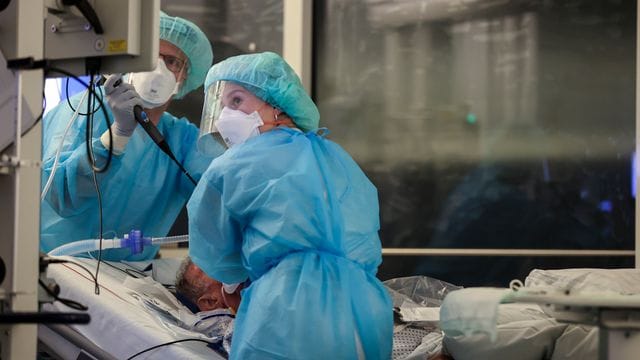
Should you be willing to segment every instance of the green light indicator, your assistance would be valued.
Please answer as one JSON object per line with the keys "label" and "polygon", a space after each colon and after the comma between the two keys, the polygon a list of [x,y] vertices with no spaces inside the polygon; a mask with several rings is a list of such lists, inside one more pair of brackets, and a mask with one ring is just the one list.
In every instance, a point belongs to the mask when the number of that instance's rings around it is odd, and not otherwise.
{"label": "green light indicator", "polygon": [[471,113],[468,113],[466,117],[466,119],[467,123],[471,124],[475,124],[477,122],[477,118],[475,114]]}

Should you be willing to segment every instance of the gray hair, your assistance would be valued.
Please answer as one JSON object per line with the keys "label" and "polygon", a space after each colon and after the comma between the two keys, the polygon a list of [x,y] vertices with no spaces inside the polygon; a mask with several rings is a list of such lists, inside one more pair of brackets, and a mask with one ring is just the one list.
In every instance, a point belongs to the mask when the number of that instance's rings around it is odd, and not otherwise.
{"label": "gray hair", "polygon": [[175,284],[177,292],[184,296],[192,302],[197,305],[197,300],[205,293],[206,289],[206,285],[201,281],[191,278],[187,277],[188,270],[193,266],[196,266],[192,261],[190,257],[186,257],[181,264],[176,276],[176,282]]}

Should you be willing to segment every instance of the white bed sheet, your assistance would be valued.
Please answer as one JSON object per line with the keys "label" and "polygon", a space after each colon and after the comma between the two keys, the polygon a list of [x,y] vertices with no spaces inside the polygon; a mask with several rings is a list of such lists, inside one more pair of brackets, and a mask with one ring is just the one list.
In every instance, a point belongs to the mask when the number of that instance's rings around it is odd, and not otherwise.
{"label": "white bed sheet", "polygon": [[525,287],[550,287],[559,290],[568,290],[574,293],[587,292],[608,293],[628,295],[633,294],[640,294],[640,269],[629,269],[631,268],[620,269],[579,268],[567,269],[546,270],[536,269],[532,270],[525,280]]}
{"label": "white bed sheet", "polygon": [[[71,299],[88,306],[91,322],[87,325],[72,325],[75,329],[89,340],[115,357],[125,359],[147,348],[160,344],[184,338],[202,338],[201,334],[193,332],[193,336],[187,336],[186,330],[162,322],[152,313],[145,309],[131,294],[131,290],[123,285],[126,274],[109,266],[101,265],[98,279],[101,290],[99,296],[94,293],[94,282],[87,272],[71,264],[51,264],[48,269],[47,276],[56,280],[61,289],[60,297]],[[197,358],[220,359],[224,358],[201,342],[190,341],[161,347],[137,356],[136,359],[164,358],[169,359],[192,359]],[[58,302],[44,306],[45,310],[58,311],[75,311]],[[80,262],[95,273],[96,260],[71,258],[75,261]]]}
{"label": "white bed sheet", "polygon": [[[526,360],[530,359],[573,360],[596,360],[598,356],[598,328],[593,326],[573,324],[558,321],[538,305],[534,303],[500,304],[497,313],[497,340],[493,343],[486,334],[460,335],[453,333],[446,335],[443,340],[445,351],[458,360],[472,359],[476,360],[500,358]],[[525,289],[543,289],[561,294],[562,302],[572,305],[595,304],[600,301],[621,306],[632,306],[637,308],[640,300],[640,269],[610,269],[580,268],[579,269],[533,270],[525,280]],[[476,304],[470,301],[464,305],[472,307]],[[443,307],[449,306],[447,298]],[[564,295],[568,290],[573,296]]]}

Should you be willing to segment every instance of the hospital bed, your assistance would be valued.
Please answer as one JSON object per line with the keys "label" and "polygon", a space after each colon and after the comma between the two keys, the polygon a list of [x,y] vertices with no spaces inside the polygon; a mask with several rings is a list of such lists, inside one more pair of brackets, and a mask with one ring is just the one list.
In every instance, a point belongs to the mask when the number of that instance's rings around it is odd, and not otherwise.
{"label": "hospital bed", "polygon": [[561,322],[592,326],[593,332],[597,332],[598,360],[626,360],[637,359],[640,352],[640,271],[636,269],[567,269],[563,271],[534,271],[527,280],[527,285],[514,293],[513,301],[521,303],[533,303],[541,305],[556,319]]}
{"label": "hospital bed", "polygon": [[[98,279],[100,286],[100,293],[96,296],[94,282],[88,272],[73,264],[49,264],[47,276],[57,282],[61,290],[59,297],[74,300],[87,306],[92,321],[86,325],[52,326],[39,326],[38,331],[39,350],[55,358],[68,359],[126,359],[140,352],[158,345],[185,339],[196,339],[159,347],[136,356],[133,359],[161,358],[172,359],[193,359],[197,358],[224,359],[224,352],[209,345],[203,341],[217,341],[199,333],[190,331],[168,321],[163,321],[162,317],[143,305],[145,286],[153,288],[153,283],[136,283],[136,287],[130,286],[137,274],[141,274],[149,264],[141,263],[101,263]],[[97,260],[73,258],[94,274]],[[44,306],[45,310],[58,311],[73,311],[58,301]],[[177,307],[175,300],[162,298],[155,304]]]}
{"label": "hospital bed", "polygon": [[[409,277],[384,281],[394,303],[396,318],[394,337],[393,359],[422,359],[444,354],[458,360],[503,358],[532,359],[607,359],[605,352],[616,349],[618,354],[637,353],[639,315],[632,313],[599,312],[600,308],[611,308],[591,297],[581,297],[552,299],[541,295],[525,297],[523,292],[519,300],[499,305],[496,321],[496,338],[475,334],[471,336],[452,336],[441,331],[439,308],[446,296],[461,288],[450,284],[426,277]],[[188,331],[170,322],[159,320],[160,316],[141,304],[139,293],[144,291],[143,286],[153,286],[151,282],[134,289],[131,285],[132,279],[149,267],[147,263],[101,265],[99,279],[101,290],[100,295],[94,295],[94,282],[86,272],[72,264],[51,264],[47,274],[61,286],[60,297],[77,300],[88,306],[93,321],[87,325],[57,326],[41,326],[38,332],[40,348],[57,358],[68,359],[92,358],[101,359],[125,359],[145,349],[176,340],[191,338],[206,339],[202,334]],[[526,279],[522,289],[543,288],[549,290],[546,294],[586,294],[596,291],[604,295],[640,294],[640,270],[567,269],[563,270],[533,270]],[[135,359],[156,358],[187,359],[200,358],[225,359],[224,351],[216,351],[202,342],[187,342],[160,347],[139,355]],[[154,284],[168,283],[175,277],[176,263],[164,271],[146,272],[158,280]],[[97,261],[91,259],[75,259],[94,272]],[[64,305],[57,302],[47,306],[47,310],[70,311]],[[616,333],[599,331],[598,326],[607,325],[611,328],[627,329]],[[578,313],[561,312],[556,310],[568,310],[569,305]],[[554,311],[547,305],[554,301],[558,304]],[[594,311],[607,317],[594,317]],[[171,299],[159,299],[170,304]],[[162,268],[156,262],[154,269]]]}
{"label": "hospital bed", "polygon": [[526,360],[531,359],[622,360],[637,359],[640,352],[640,280],[640,269],[563,269],[559,270],[533,270],[525,280],[524,284],[513,282],[511,289],[471,288],[452,294],[444,299],[441,309],[440,326],[444,329],[443,348],[457,360],[500,358]]}
{"label": "hospital bed", "polygon": [[[88,306],[92,320],[88,325],[58,326],[40,326],[38,330],[39,346],[41,351],[56,358],[67,359],[125,359],[144,349],[183,338],[202,338],[202,334],[191,332],[177,326],[171,321],[161,321],[161,316],[140,303],[140,292],[150,293],[173,281],[181,258],[153,260],[152,271],[147,271],[151,262],[129,263],[111,263],[101,264],[98,280],[101,288],[100,295],[94,295],[94,281],[86,271],[72,264],[50,264],[46,275],[57,282],[61,289],[60,297],[75,300]],[[437,313],[432,312],[427,322],[398,321],[394,329],[394,340],[393,359],[425,358],[441,352],[442,334],[437,328]],[[459,287],[425,277],[411,277],[387,280],[385,284],[392,295],[398,313],[407,317],[408,311],[422,308],[436,309],[444,295],[448,292]],[[178,359],[192,359],[196,358],[223,359],[224,355],[199,342],[189,342],[161,347],[138,356],[133,359],[157,358]],[[90,271],[95,272],[96,260],[65,257],[80,263]],[[46,306],[47,310],[71,311],[58,301]],[[151,275],[156,280],[148,280],[145,284],[135,276]],[[134,290],[130,284],[135,281],[139,284]],[[163,298],[163,303],[170,303],[174,300]],[[144,289],[155,285],[156,289]],[[401,307],[406,312],[400,313]]]}

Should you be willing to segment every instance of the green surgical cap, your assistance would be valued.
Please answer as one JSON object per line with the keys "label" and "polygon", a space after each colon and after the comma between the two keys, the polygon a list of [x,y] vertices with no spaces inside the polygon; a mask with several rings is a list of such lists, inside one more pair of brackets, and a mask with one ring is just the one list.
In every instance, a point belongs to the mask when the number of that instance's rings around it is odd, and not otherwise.
{"label": "green surgical cap", "polygon": [[210,86],[222,80],[232,81],[241,85],[258,97],[288,114],[299,128],[306,132],[318,128],[320,115],[316,106],[305,90],[299,78],[290,66],[277,54],[270,52],[259,53],[235,56],[228,58],[212,67],[208,72],[205,82],[205,93]]}
{"label": "green surgical cap", "polygon": [[180,49],[188,57],[189,63],[187,77],[175,98],[180,98],[199,87],[203,82],[207,72],[213,61],[213,54],[211,45],[205,34],[193,23],[182,18],[169,16],[165,13],[161,11],[160,18],[160,39],[168,41]]}

